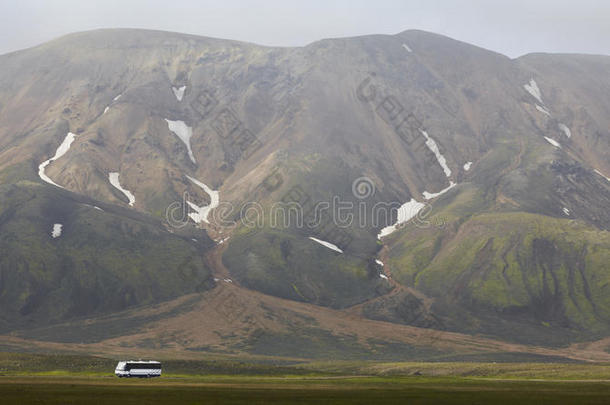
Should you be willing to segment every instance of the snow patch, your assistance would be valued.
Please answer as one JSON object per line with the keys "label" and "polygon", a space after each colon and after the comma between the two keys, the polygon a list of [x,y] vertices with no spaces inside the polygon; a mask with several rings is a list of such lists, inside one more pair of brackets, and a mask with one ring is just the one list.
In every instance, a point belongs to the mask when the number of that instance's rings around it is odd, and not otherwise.
{"label": "snow patch", "polygon": [[115,102],[119,100],[122,96],[122,94],[117,95],[116,97],[114,97],[113,101],[115,101]]}
{"label": "snow patch", "polygon": [[423,192],[423,195],[426,200],[429,200],[437,197],[445,193],[457,185],[457,184],[452,181],[450,181],[450,185],[444,189],[436,193],[429,193],[426,191]]}
{"label": "snow patch", "polygon": [[207,214],[206,216],[204,212],[205,206],[198,206],[195,204],[189,201],[187,201],[188,206],[193,210],[196,212],[190,213],[188,215],[195,223],[199,223],[204,222],[209,223],[207,219]]}
{"label": "snow patch", "polygon": [[102,115],[106,114],[109,110],[110,107],[108,106],[106,106],[104,110]]}
{"label": "snow patch", "polygon": [[463,167],[465,171],[469,171],[473,163],[474,162],[468,161],[470,162],[465,163]]}
{"label": "snow patch", "polygon": [[559,127],[565,134],[568,138],[571,138],[571,131],[569,127],[562,123],[559,123],[558,125]]}
{"label": "snow patch", "polygon": [[529,83],[524,85],[525,90],[531,95],[537,99],[541,104],[544,104],[541,97],[541,92],[535,80],[532,78]]}
{"label": "snow patch", "polygon": [[383,228],[378,235],[378,240],[396,231],[401,224],[405,223],[418,214],[421,209],[425,207],[425,204],[419,202],[412,198],[410,201],[404,204],[398,209],[397,216],[397,222],[393,225]]}
{"label": "snow patch", "polygon": [[610,178],[607,177],[598,170],[596,168],[594,171],[598,174],[603,177],[608,181],[610,182]]}
{"label": "snow patch", "polygon": [[413,52],[411,48],[405,43],[403,43],[402,46],[406,51],[410,53]]}
{"label": "snow patch", "polygon": [[44,181],[48,183],[58,187],[63,188],[63,187],[53,182],[45,173],[45,169],[51,162],[56,160],[60,158],[67,153],[71,145],[75,139],[76,135],[70,132],[69,132],[60,145],[56,151],[55,155],[51,158],[45,161],[39,165],[39,177]]}
{"label": "snow patch", "polygon": [[379,265],[383,267],[384,266],[383,262],[378,259],[376,259],[375,262]]}
{"label": "snow patch", "polygon": [[109,181],[114,187],[120,191],[127,197],[129,201],[129,205],[132,206],[135,204],[135,197],[130,191],[123,188],[120,183],[119,178],[119,173],[117,172],[112,172],[110,173],[109,174]]}
{"label": "snow patch", "polygon": [[562,209],[565,215],[568,216],[570,215],[570,210],[567,208],[565,207]]}
{"label": "snow patch", "polygon": [[233,283],[233,282],[232,280],[228,278],[224,278],[223,281],[227,283]]}
{"label": "snow patch", "polygon": [[340,253],[344,253],[343,252],[340,248],[333,244],[332,243],[321,240],[314,237],[309,237],[309,239],[318,243],[324,246],[329,249],[333,250]]}
{"label": "snow patch", "polygon": [[59,223],[55,223],[52,230],[51,235],[54,238],[58,238],[62,233],[62,229],[63,225]]}
{"label": "snow patch", "polygon": [[173,92],[178,101],[182,101],[184,95],[185,89],[186,91],[186,86],[182,86],[178,88],[176,87],[172,87]]}
{"label": "snow patch", "polygon": [[104,210],[97,206],[93,206],[94,209],[98,210],[103,212]]}
{"label": "snow patch", "polygon": [[552,145],[558,148],[561,148],[561,146],[558,142],[551,138],[545,136],[544,138]]}
{"label": "snow patch", "polygon": [[204,190],[210,197],[210,204],[206,206],[199,206],[187,200],[187,204],[196,212],[192,213],[189,213],[189,217],[196,223],[204,222],[209,224],[208,218],[210,211],[219,206],[219,191],[213,190],[205,184],[187,175],[186,177],[191,181]]}
{"label": "snow patch", "polygon": [[383,279],[388,280],[388,278],[385,274],[381,273],[380,272],[379,277]]}
{"label": "snow patch", "polygon": [[447,164],[445,157],[441,154],[437,144],[427,133],[426,131],[419,129],[426,139],[426,144],[429,149],[434,153],[438,162],[444,170],[446,177],[451,177],[451,171]]}
{"label": "snow patch", "polygon": [[536,109],[541,112],[545,114],[550,117],[551,115],[549,111],[544,107],[540,106],[541,105],[536,104]]}
{"label": "snow patch", "polygon": [[194,164],[196,161],[191,148],[190,139],[192,136],[192,128],[188,126],[182,121],[173,121],[165,119],[168,125],[169,130],[172,132],[186,145],[190,159]]}

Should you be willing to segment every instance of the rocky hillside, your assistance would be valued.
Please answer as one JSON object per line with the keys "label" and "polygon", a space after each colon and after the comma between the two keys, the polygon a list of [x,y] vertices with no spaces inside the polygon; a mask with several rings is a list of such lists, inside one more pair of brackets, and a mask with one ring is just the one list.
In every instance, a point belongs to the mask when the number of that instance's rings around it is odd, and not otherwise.
{"label": "rocky hillside", "polygon": [[44,325],[151,304],[229,283],[272,296],[349,313],[362,319],[488,336],[522,344],[561,345],[610,335],[610,92],[610,56],[534,54],[514,59],[434,34],[417,31],[320,41],[298,48],[269,48],[246,43],[145,30],[101,30],[70,35],[37,47],[0,56],[0,329],[6,331]]}

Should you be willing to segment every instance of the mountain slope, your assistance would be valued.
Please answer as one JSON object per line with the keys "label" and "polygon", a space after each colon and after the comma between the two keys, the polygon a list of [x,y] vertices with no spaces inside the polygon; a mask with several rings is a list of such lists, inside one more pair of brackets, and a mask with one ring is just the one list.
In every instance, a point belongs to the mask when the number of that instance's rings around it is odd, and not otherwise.
{"label": "mountain slope", "polygon": [[83,316],[121,310],[136,305],[164,301],[189,292],[204,291],[215,286],[210,271],[201,251],[212,243],[206,235],[195,230],[180,236],[168,233],[160,222],[104,204],[99,207],[91,200],[27,181],[20,181],[14,184],[0,186],[0,242],[3,254],[0,260],[0,329],[4,332],[18,326],[39,326]]}
{"label": "mountain slope", "polygon": [[[28,322],[52,322],[103,313],[213,288],[226,281],[270,295],[332,308],[376,320],[478,334],[525,343],[561,345],[609,333],[605,293],[609,262],[610,196],[610,56],[536,54],[514,59],[447,38],[419,31],[319,41],[301,48],[279,48],[165,32],[134,30],[101,30],[70,35],[31,49],[0,56],[0,212],[1,250],[14,256],[1,262],[0,298],[5,300],[4,331],[23,326]],[[49,236],[55,223],[64,224],[60,238]],[[135,300],[120,291],[136,287]],[[82,202],[105,209],[87,212]]]}

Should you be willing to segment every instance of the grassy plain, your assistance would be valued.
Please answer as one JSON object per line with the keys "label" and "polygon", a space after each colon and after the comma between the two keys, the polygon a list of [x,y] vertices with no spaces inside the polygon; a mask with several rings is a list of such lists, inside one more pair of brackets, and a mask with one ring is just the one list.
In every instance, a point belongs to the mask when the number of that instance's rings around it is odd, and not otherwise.
{"label": "grassy plain", "polygon": [[111,374],[116,360],[98,357],[55,355],[0,353],[0,396],[2,404],[133,404],[154,403],[177,404],[306,404],[311,403],[334,404],[501,404],[508,403],[531,404],[606,404],[610,399],[610,365],[575,363],[476,363],[472,362],[430,363],[330,362],[273,364],[269,363],[233,360],[164,360],[164,377],[153,379],[118,379]]}
{"label": "grassy plain", "polygon": [[308,376],[264,377],[212,376],[186,378],[164,377],[153,380],[121,380],[110,377],[47,376],[25,377],[0,377],[0,396],[4,404],[76,404],[80,403],[99,404],[134,404],[155,403],[178,404],[306,404],[310,403],[345,404],[480,404],[490,403],[499,404],[607,404],[610,397],[610,381],[537,381],[481,379],[454,377],[319,377]]}

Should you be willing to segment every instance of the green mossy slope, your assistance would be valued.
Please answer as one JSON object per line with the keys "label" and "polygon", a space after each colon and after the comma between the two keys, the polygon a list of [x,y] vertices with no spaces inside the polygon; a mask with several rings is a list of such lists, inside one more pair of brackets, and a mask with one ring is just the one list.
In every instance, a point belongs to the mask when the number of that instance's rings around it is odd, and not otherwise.
{"label": "green mossy slope", "polygon": [[434,310],[444,317],[447,328],[470,332],[482,332],[530,343],[560,343],[569,338],[590,339],[610,331],[610,233],[578,221],[521,212],[485,212],[475,215],[468,214],[471,208],[481,203],[480,194],[471,188],[466,189],[449,203],[440,202],[438,211],[431,219],[432,224],[447,221],[444,226],[417,227],[412,225],[394,237],[391,243],[390,264],[394,278],[401,283],[414,287],[435,299]]}
{"label": "green mossy slope", "polygon": [[[188,293],[213,287],[212,275],[202,259],[206,248],[205,235],[201,235],[198,243],[192,241],[190,237],[178,236],[167,231],[155,220],[127,209],[103,205],[105,209],[98,209],[71,193],[49,186],[22,180],[14,184],[0,185],[0,329],[4,330],[31,325],[39,326],[71,318],[119,310],[135,305],[157,302]],[[63,224],[60,237],[53,238],[51,232],[55,223]]]}

